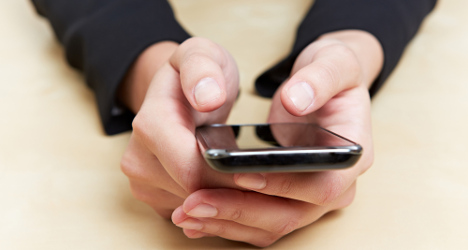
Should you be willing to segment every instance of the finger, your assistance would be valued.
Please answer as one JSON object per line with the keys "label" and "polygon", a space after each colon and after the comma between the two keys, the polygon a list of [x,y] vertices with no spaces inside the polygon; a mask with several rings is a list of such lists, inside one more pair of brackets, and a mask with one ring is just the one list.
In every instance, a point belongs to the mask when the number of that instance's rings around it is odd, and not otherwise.
{"label": "finger", "polygon": [[284,85],[284,83],[275,93],[273,97],[268,118],[267,119],[267,123],[282,123],[286,122],[295,123],[317,123],[317,119],[313,115],[299,116],[295,116],[286,110],[281,100],[281,91]]}
{"label": "finger", "polygon": [[146,190],[150,188],[155,189],[163,189],[179,197],[184,198],[187,196],[187,192],[177,183],[173,180],[159,161],[157,157],[148,150],[139,139],[138,137],[133,134],[130,140],[121,162],[121,170],[129,179],[131,186],[147,186]]}
{"label": "finger", "polygon": [[215,110],[222,106],[228,99],[231,103],[235,98],[237,94],[238,82],[237,68],[231,56],[222,47],[207,39],[201,38],[191,38],[180,45],[169,61],[176,71],[180,73],[182,89],[189,103],[197,110],[203,112],[207,112]]}
{"label": "finger", "polygon": [[357,164],[348,170],[355,171],[358,176],[363,173],[373,164],[373,154],[372,129],[370,115],[370,104],[369,91],[364,87],[360,86],[355,88],[345,91],[331,100],[324,106],[313,114],[313,116],[317,117],[319,125],[327,129],[345,137],[362,145],[363,149],[362,155]]}
{"label": "finger", "polygon": [[155,84],[151,85],[141,109],[133,121],[133,133],[149,150],[159,161],[171,178],[187,192],[190,193],[203,187],[207,188],[215,186],[224,186],[235,187],[231,176],[217,173],[208,166],[199,150],[195,136],[195,127],[206,122],[223,121],[229,112],[226,109],[230,107],[225,106],[209,114],[200,115],[190,107],[182,93],[177,72],[170,65],[164,65],[154,77]]}
{"label": "finger", "polygon": [[192,194],[184,201],[183,210],[188,216],[198,218],[209,218],[218,219],[236,222],[240,224],[261,229],[279,235],[284,235],[308,224],[320,217],[325,212],[327,208],[304,202],[261,194],[254,192],[247,192],[234,189],[203,189]]}
{"label": "finger", "polygon": [[234,177],[235,183],[241,187],[259,192],[265,194],[303,201],[323,206],[331,204],[349,188],[358,176],[357,172],[352,168],[344,170],[319,172],[309,173],[265,173],[243,174],[236,174]]}
{"label": "finger", "polygon": [[[329,211],[342,208],[350,204],[354,198],[355,188],[354,184],[343,196],[334,203],[324,207],[302,202],[276,197],[268,196],[253,192],[246,192],[230,189],[222,189],[200,190],[192,194],[186,199],[182,208],[175,209],[172,219],[175,224],[181,227],[220,236],[226,238],[252,243],[259,246],[259,242],[251,242],[251,235],[247,237],[243,234],[246,232],[257,237],[266,237],[266,241],[260,243],[263,246],[268,245],[287,234],[297,229],[312,223]],[[251,228],[260,229],[254,231]]]}
{"label": "finger", "polygon": [[215,237],[215,236],[210,234],[201,232],[196,230],[187,229],[183,229],[184,234],[188,237],[192,239],[195,239],[205,237]]}
{"label": "finger", "polygon": [[183,228],[185,234],[189,229],[187,237],[191,237],[191,233],[198,232],[214,235],[231,240],[244,242],[261,247],[265,247],[273,243],[281,237],[281,235],[276,235],[267,231],[243,225],[231,221],[211,219],[197,219],[187,216],[183,211],[181,206],[174,211],[172,218],[173,222],[179,227]]}
{"label": "finger", "polygon": [[303,51],[296,61],[293,70],[293,74],[286,83],[281,91],[281,100],[287,111],[296,116],[302,116],[310,113],[320,108],[330,99],[342,91],[359,85],[362,75],[360,64],[356,56],[352,50],[344,44],[337,41],[330,43],[328,40],[327,43],[319,42],[312,44]]}
{"label": "finger", "polygon": [[[364,172],[372,165],[373,159],[372,134],[370,118],[370,101],[368,91],[363,87],[359,86],[345,91],[330,100],[320,109],[310,115],[301,117],[294,117],[303,119],[310,118],[315,119],[317,123],[321,126],[345,137],[357,142],[363,146],[363,153],[360,159],[355,166],[344,170],[310,173],[292,174],[293,173],[277,174],[263,174],[237,175],[234,177],[237,184],[242,187],[267,194],[274,195],[311,202],[318,204],[326,204],[332,201],[355,180],[358,176]],[[289,114],[285,114],[284,110],[276,109],[270,115],[270,121],[289,121]],[[282,105],[276,105],[277,108]]]}

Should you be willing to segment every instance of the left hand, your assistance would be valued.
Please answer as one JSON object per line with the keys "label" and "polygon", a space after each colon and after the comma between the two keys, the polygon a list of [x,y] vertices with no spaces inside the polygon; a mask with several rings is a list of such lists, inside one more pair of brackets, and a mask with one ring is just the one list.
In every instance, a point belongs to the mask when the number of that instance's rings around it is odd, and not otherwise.
{"label": "left hand", "polygon": [[172,216],[173,222],[177,224],[183,221],[189,221],[192,226],[184,230],[187,236],[194,238],[214,235],[233,240],[246,242],[261,247],[268,246],[288,233],[312,223],[328,212],[348,206],[353,200],[356,188],[356,179],[372,165],[373,157],[369,94],[367,89],[380,71],[383,55],[379,42],[371,35],[362,31],[340,31],[324,36],[304,49],[297,59],[290,77],[275,94],[270,112],[269,122],[312,122],[359,143],[363,146],[364,150],[362,157],[354,167],[343,170],[303,173],[280,173],[238,174],[234,175],[234,182],[241,187],[253,191],[244,191],[232,189],[204,189],[194,192],[185,200],[183,205],[175,210]]}

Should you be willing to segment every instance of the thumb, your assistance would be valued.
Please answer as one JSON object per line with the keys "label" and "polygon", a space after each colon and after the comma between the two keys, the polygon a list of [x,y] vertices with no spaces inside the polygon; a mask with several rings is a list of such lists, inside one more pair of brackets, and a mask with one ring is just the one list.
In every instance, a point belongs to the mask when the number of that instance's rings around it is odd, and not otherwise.
{"label": "thumb", "polygon": [[[187,100],[195,110],[202,112],[208,112],[213,111],[219,108],[228,101],[233,100],[237,93],[238,84],[237,69],[233,60],[227,52],[220,46],[204,38],[191,38],[180,45],[170,60],[172,67],[179,72],[182,90]],[[227,81],[226,76],[236,76],[231,78]]]}
{"label": "thumb", "polygon": [[318,50],[311,45],[303,51],[296,61],[293,71],[294,73],[285,84],[281,91],[281,100],[286,110],[293,115],[298,116],[302,116],[316,111],[336,95],[345,90],[358,86],[361,81],[361,68],[358,60],[352,50],[344,45],[338,43],[334,43],[327,46],[322,46]]}

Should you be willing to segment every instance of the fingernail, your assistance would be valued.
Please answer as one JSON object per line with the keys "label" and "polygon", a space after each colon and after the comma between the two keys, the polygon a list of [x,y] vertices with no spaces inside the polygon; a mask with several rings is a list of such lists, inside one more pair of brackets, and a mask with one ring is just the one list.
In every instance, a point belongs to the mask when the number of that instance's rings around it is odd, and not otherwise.
{"label": "fingernail", "polygon": [[200,204],[188,212],[186,213],[189,215],[195,217],[213,217],[217,215],[218,214],[218,210],[214,207],[208,204]]}
{"label": "fingernail", "polygon": [[189,218],[178,224],[177,225],[177,226],[185,229],[200,230],[203,228],[203,224],[199,221],[195,219]]}
{"label": "fingernail", "polygon": [[240,186],[250,189],[263,189],[266,185],[266,181],[263,175],[259,174],[240,174],[237,179],[236,183]]}
{"label": "fingernail", "polygon": [[305,82],[300,82],[295,84],[288,89],[287,94],[290,99],[293,103],[298,111],[303,111],[307,109],[312,103],[314,99],[314,92],[310,85]]}
{"label": "fingernail", "polygon": [[199,232],[195,230],[194,230],[190,236],[187,236],[192,239],[196,239],[205,237],[209,236],[209,234],[201,232]]}
{"label": "fingernail", "polygon": [[201,79],[196,86],[194,90],[194,93],[195,99],[198,105],[203,105],[208,103],[214,100],[218,99],[221,94],[221,90],[218,84],[213,78],[207,77],[202,79]]}

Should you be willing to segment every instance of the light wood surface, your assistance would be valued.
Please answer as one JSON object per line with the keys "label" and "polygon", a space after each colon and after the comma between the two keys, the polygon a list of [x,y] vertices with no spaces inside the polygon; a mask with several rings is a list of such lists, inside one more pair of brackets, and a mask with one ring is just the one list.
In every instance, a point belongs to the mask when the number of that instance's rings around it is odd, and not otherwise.
{"label": "light wood surface", "polygon": [[[120,172],[119,161],[129,139],[129,132],[110,137],[104,135],[100,125],[93,94],[86,86],[82,76],[66,64],[63,50],[56,40],[47,22],[36,14],[28,1],[1,0],[0,8],[0,249],[256,249],[248,245],[216,238],[193,240],[187,239],[179,228],[160,218],[147,206],[131,197],[126,177]],[[423,25],[418,35],[409,46],[399,66],[372,103],[376,158],[374,166],[359,179],[356,199],[350,207],[327,215],[312,225],[295,232],[273,245],[270,249],[464,249],[468,244],[468,131],[468,73],[466,61],[468,57],[468,2],[464,0],[440,0],[439,5]],[[295,28],[312,2],[307,0],[285,1],[257,1],[172,0],[178,18],[191,33],[210,38],[226,47],[238,61],[241,77],[242,93],[228,122],[233,123],[264,122],[270,100],[254,96],[253,83],[255,77],[287,53],[292,44]]]}

